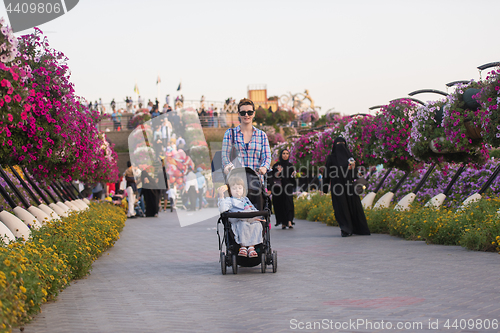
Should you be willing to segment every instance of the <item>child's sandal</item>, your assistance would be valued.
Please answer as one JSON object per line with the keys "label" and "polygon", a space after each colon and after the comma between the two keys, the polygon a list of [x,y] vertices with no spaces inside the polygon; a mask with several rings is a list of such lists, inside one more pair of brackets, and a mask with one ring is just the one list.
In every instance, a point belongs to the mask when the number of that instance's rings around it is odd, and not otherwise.
{"label": "child's sandal", "polygon": [[238,256],[246,257],[248,255],[247,248],[245,247],[241,247],[239,251]]}
{"label": "child's sandal", "polygon": [[249,247],[248,250],[248,257],[253,258],[258,256],[257,252],[255,251],[254,247]]}

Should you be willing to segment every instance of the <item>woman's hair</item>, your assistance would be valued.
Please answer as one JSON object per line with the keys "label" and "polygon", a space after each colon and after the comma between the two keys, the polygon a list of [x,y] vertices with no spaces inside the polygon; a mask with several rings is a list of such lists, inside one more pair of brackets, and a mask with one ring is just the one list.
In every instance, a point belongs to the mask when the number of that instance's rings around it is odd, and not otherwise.
{"label": "woman's hair", "polygon": [[131,167],[132,165],[130,161],[127,161],[127,167]]}
{"label": "woman's hair", "polygon": [[252,100],[245,98],[244,98],[240,100],[238,106],[238,112],[240,111],[240,107],[244,105],[250,105],[252,106],[252,110],[255,111],[255,106]]}
{"label": "woman's hair", "polygon": [[230,191],[231,187],[235,186],[236,185],[241,185],[243,188],[243,196],[246,196],[247,194],[247,188],[244,180],[239,176],[231,176],[228,181],[229,193],[232,197],[232,195]]}

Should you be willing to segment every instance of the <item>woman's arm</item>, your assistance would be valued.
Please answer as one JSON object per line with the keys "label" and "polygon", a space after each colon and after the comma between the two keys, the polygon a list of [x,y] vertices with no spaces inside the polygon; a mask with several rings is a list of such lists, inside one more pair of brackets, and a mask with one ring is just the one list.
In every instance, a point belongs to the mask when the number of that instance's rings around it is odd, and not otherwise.
{"label": "woman's arm", "polygon": [[[260,165],[261,173],[264,174],[270,169],[271,157],[271,153],[268,138],[265,132],[262,132],[262,144],[263,148],[260,157]],[[262,169],[262,168],[265,168],[264,173]]]}

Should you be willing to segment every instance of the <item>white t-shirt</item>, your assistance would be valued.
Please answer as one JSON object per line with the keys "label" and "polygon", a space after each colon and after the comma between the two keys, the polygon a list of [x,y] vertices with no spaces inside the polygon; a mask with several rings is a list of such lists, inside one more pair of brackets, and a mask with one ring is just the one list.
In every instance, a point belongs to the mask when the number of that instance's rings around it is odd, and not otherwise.
{"label": "white t-shirt", "polygon": [[176,196],[176,192],[173,188],[169,188],[169,190],[167,192],[168,198],[171,199],[175,200]]}

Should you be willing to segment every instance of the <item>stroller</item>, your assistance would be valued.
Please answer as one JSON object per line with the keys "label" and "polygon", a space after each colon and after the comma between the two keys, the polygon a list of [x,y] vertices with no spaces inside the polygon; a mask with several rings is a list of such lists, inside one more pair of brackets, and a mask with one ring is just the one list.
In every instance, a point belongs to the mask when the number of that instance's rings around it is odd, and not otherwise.
{"label": "stroller", "polygon": [[[219,243],[220,259],[222,274],[225,275],[227,266],[231,266],[233,274],[237,274],[238,270],[238,266],[247,267],[253,267],[261,264],[261,273],[265,273],[267,265],[272,265],[272,270],[274,274],[277,270],[277,252],[271,249],[270,236],[270,210],[269,199],[259,176],[255,171],[250,168],[247,167],[243,168],[236,168],[231,171],[227,178],[229,179],[232,175],[239,174],[243,179],[246,175],[248,190],[247,196],[258,211],[230,213],[231,212],[223,212],[218,220],[217,227],[217,232]],[[261,216],[265,218],[265,221],[261,222],[263,227],[263,243],[255,245],[255,250],[259,256],[253,258],[238,256],[240,245],[235,242],[235,238],[229,218],[251,218]],[[222,240],[219,231],[219,224],[222,224],[224,232]]]}

